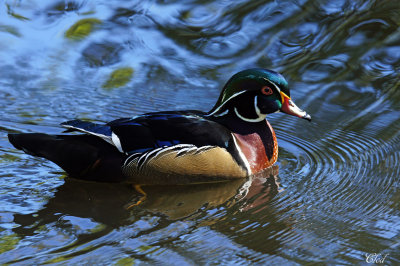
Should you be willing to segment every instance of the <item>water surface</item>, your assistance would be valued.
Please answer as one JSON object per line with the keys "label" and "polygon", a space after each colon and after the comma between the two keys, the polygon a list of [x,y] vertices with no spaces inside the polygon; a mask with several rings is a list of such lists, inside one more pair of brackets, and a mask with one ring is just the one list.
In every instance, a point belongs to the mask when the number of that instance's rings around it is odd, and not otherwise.
{"label": "water surface", "polygon": [[[177,264],[300,264],[315,263],[338,264],[367,264],[366,254],[380,253],[386,265],[400,264],[400,6],[397,1],[180,1],[10,1],[0,1],[0,241],[0,263],[35,264],[119,264],[126,265],[146,263]],[[280,147],[278,164],[252,179],[221,184],[181,187],[148,187],[148,198],[140,206],[132,206],[142,197],[130,185],[89,183],[70,179],[53,163],[24,154],[7,143],[7,133],[34,132],[61,133],[58,123],[76,118],[101,122],[151,111],[195,109],[206,111],[212,107],[223,85],[232,74],[249,67],[262,67],[279,71],[288,79],[295,102],[313,116],[313,123],[282,114],[270,114],[268,119],[276,131]]]}

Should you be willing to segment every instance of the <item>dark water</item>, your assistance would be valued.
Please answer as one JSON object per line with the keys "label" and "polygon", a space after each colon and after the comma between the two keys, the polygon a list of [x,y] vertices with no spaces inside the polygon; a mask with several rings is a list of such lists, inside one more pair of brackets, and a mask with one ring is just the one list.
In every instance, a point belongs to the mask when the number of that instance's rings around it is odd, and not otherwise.
{"label": "dark water", "polygon": [[[0,1],[0,263],[35,264],[47,263],[116,265],[147,264],[297,264],[318,263],[348,265],[372,263],[374,252],[385,265],[400,265],[400,3],[396,1],[158,1],[10,1]],[[79,117],[100,122],[150,111],[183,109],[210,110],[224,83],[234,72],[251,67],[264,67],[282,72],[291,84],[293,100],[314,117],[312,123],[281,114],[267,116],[277,133],[280,148],[277,166],[252,179],[223,184],[182,187],[148,187],[148,198],[140,206],[132,206],[142,197],[129,185],[85,183],[67,178],[57,166],[45,160],[27,155],[15,149],[7,142],[6,134],[13,132],[61,132],[58,123]]]}

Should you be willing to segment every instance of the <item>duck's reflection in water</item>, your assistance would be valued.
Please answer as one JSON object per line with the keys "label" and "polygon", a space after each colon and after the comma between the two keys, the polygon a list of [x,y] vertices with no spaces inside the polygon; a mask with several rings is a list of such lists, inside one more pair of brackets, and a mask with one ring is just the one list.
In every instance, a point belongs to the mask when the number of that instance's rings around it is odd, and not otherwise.
{"label": "duck's reflection in water", "polygon": [[131,223],[150,213],[157,215],[165,216],[169,220],[186,219],[200,210],[215,208],[222,205],[228,208],[236,205],[241,213],[254,208],[258,210],[278,193],[279,187],[277,180],[278,166],[274,166],[248,179],[235,180],[227,182],[179,186],[142,186],[147,195],[143,202],[135,207],[135,203],[144,196],[136,191],[131,184],[122,184],[86,182],[69,178],[65,178],[65,183],[59,187],[53,198],[48,201],[44,208],[33,214],[14,214],[14,222],[20,226],[13,229],[19,234],[34,234],[36,229],[41,226],[56,222],[65,215],[91,219],[94,221],[114,228]]}

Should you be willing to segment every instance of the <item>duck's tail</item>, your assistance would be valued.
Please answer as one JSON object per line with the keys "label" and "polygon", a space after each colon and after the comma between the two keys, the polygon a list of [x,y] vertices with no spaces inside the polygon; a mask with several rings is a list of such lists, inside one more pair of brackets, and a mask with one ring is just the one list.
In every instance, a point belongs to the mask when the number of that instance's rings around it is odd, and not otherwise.
{"label": "duck's tail", "polygon": [[24,133],[20,134],[8,134],[9,142],[16,148],[22,150],[28,154],[45,158],[57,164],[71,176],[86,180],[107,181],[120,181],[123,177],[121,170],[124,158],[123,154],[119,152],[116,148],[98,137],[90,135],[50,135],[38,133]]}

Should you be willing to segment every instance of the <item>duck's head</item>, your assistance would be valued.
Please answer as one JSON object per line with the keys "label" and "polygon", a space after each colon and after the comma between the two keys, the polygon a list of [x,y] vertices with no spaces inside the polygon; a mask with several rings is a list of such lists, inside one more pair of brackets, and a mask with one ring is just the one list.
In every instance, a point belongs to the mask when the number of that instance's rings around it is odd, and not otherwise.
{"label": "duck's head", "polygon": [[285,113],[311,121],[311,116],[304,111],[297,107],[290,97],[290,91],[286,80],[282,75],[274,71],[258,68],[249,69],[239,72],[231,77],[224,87],[217,102],[214,107],[210,110],[209,115],[217,117],[229,114],[234,114],[240,119],[249,122],[259,122],[265,119],[267,114],[281,111]]}

